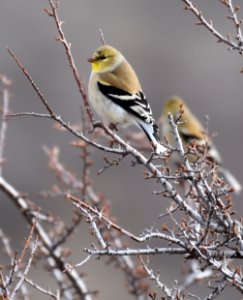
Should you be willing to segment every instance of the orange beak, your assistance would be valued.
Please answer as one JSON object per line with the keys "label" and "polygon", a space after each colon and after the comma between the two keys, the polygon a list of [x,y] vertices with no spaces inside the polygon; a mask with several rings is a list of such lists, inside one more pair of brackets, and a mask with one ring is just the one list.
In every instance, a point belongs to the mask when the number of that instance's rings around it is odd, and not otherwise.
{"label": "orange beak", "polygon": [[97,61],[97,59],[95,58],[90,58],[89,57],[88,62],[93,63]]}

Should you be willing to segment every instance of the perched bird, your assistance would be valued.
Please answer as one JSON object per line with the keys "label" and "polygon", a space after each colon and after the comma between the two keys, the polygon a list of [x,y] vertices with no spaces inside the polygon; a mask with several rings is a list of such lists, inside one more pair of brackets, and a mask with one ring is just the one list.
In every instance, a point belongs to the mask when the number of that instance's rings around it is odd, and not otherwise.
{"label": "perched bird", "polygon": [[121,125],[125,127],[132,124],[142,129],[150,141],[153,148],[156,153],[161,154],[165,152],[166,148],[160,144],[160,139],[158,133],[158,128],[152,115],[152,112],[149,104],[142,90],[136,74],[132,67],[123,55],[117,50],[111,46],[105,45],[98,48],[93,55],[88,61],[93,65],[88,87],[89,97],[91,103],[95,110],[104,122],[116,125]]}
{"label": "perched bird", "polygon": [[[181,98],[177,96],[173,96],[167,100],[164,106],[161,120],[162,126],[163,134],[171,145],[175,146],[175,140],[173,136],[171,131],[171,127],[168,121],[168,113],[171,113],[175,119],[181,111],[181,116],[180,121],[177,127],[184,146],[188,144],[196,143],[198,145],[207,145],[208,149],[208,153],[213,160],[219,165],[219,173],[225,178],[229,185],[233,188],[236,193],[240,192],[241,188],[241,185],[235,177],[226,169],[221,166],[222,161],[220,155],[218,151],[212,142],[205,133],[202,125],[195,115],[191,112],[189,108]],[[188,155],[189,162],[192,162],[196,160],[196,155]]]}

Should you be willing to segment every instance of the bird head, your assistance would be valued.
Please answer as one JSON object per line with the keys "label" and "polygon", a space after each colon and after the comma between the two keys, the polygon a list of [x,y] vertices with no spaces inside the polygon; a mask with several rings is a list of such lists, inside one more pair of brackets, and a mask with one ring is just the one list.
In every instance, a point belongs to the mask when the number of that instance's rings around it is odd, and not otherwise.
{"label": "bird head", "polygon": [[164,106],[164,108],[163,115],[167,117],[169,112],[170,112],[175,119],[176,113],[177,115],[180,109],[181,105],[183,105],[183,109],[185,109],[185,103],[181,98],[177,96],[172,96],[174,97],[169,98],[166,102]]}
{"label": "bird head", "polygon": [[181,107],[181,105],[183,110],[187,110],[187,106],[186,106],[184,101],[179,97],[178,96],[174,96],[170,98],[166,101],[163,111],[163,115],[166,119],[168,117],[168,113],[171,113],[173,117],[174,118],[175,118],[179,111]]}
{"label": "bird head", "polygon": [[107,45],[103,45],[96,50],[91,58],[87,60],[92,64],[92,71],[96,73],[99,73],[110,72],[116,68],[124,59],[123,55],[116,49],[114,47]]}

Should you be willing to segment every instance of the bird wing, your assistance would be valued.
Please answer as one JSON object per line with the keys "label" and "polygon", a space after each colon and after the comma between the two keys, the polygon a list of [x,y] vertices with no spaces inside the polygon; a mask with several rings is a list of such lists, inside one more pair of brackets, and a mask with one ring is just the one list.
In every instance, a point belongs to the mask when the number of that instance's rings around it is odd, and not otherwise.
{"label": "bird wing", "polygon": [[180,129],[180,135],[183,140],[187,143],[193,143],[191,142],[196,141],[200,144],[201,142],[205,142],[205,141],[201,139],[202,138],[198,136],[188,132],[186,130],[182,129]]}
{"label": "bird wing", "polygon": [[212,141],[209,141],[206,135],[199,131],[194,134],[192,133],[194,132],[188,132],[185,128],[181,128],[180,130],[180,134],[181,138],[185,141],[186,144],[190,144],[194,142],[194,141],[199,145],[205,145],[207,142],[208,151],[210,155],[214,160],[216,162],[220,165],[222,161],[221,156],[214,144],[213,145]]}
{"label": "bird wing", "polygon": [[99,89],[102,94],[108,98],[114,103],[123,108],[126,112],[135,116],[138,118],[138,122],[142,121],[153,126],[155,130],[157,130],[157,126],[154,119],[152,115],[152,111],[148,102],[145,96],[142,91],[140,91],[136,93],[130,93],[119,88],[110,85],[104,84],[98,81],[97,84]]}

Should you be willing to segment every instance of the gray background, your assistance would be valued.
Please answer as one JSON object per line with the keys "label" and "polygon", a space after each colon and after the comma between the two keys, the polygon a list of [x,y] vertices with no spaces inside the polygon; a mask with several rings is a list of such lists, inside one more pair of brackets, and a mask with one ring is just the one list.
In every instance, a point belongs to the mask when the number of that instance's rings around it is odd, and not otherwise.
{"label": "gray background", "polygon": [[[87,60],[100,44],[98,28],[102,28],[105,34],[106,41],[122,51],[134,67],[152,107],[155,118],[159,118],[164,101],[169,95],[177,94],[183,97],[202,121],[205,114],[210,115],[210,131],[219,133],[214,140],[222,155],[225,163],[241,182],[243,181],[242,166],[242,84],[243,76],[240,72],[242,57],[236,53],[230,53],[225,45],[218,43],[204,27],[194,25],[197,19],[189,12],[183,11],[184,4],[178,0],[151,1],[145,0],[101,1],[95,0],[61,1],[60,16],[65,22],[63,28],[68,40],[72,42],[72,49],[75,61],[86,85],[91,71]],[[13,80],[11,104],[11,108],[14,112],[23,111],[45,112],[32,88],[6,51],[6,44],[17,54],[58,113],[66,120],[76,122],[80,120],[79,108],[81,99],[71,74],[62,46],[55,41],[56,30],[53,19],[43,13],[43,8],[48,6],[47,1],[13,0],[1,1],[0,12],[0,73],[4,73]],[[48,120],[21,118],[14,118],[9,123],[5,156],[7,160],[4,170],[4,176],[21,191],[27,192],[34,201],[45,208],[54,211],[70,222],[71,208],[62,199],[44,200],[39,196],[39,191],[50,188],[55,178],[47,169],[47,159],[41,147],[43,145],[58,145],[62,148],[61,160],[80,177],[81,167],[78,150],[69,147],[68,143],[73,140],[70,135],[54,130],[52,122]],[[111,202],[112,210],[117,217],[120,224],[137,234],[152,224],[160,225],[157,216],[170,202],[150,194],[156,185],[151,182],[144,182],[141,168],[129,168],[130,163],[127,159],[120,167],[111,169],[101,176],[96,176],[97,171],[103,164],[102,159],[103,153],[95,151],[93,155],[95,162],[92,171],[95,181],[94,185],[97,191],[104,193]],[[88,284],[93,288],[101,289],[98,299],[134,299],[126,294],[123,275],[111,266],[104,268],[105,260],[88,262],[83,271],[89,274]],[[0,225],[11,238],[14,249],[21,249],[28,230],[22,218],[7,198],[1,195],[0,202]],[[198,1],[199,7],[221,32],[236,34],[231,21],[226,19],[228,12],[217,0]],[[161,279],[172,286],[174,277],[179,278],[180,267],[183,263],[183,258],[175,257],[160,257],[151,261],[155,269],[161,269]],[[87,240],[88,226],[83,226],[77,236],[73,256],[69,259],[75,263],[83,257],[82,249],[91,243]],[[41,276],[41,268],[33,274],[35,281],[44,285],[52,283]],[[234,197],[234,204],[238,215],[242,215],[242,196]],[[231,296],[239,300],[241,295],[230,289],[217,299],[227,299]],[[206,295],[201,287],[196,286],[195,293]],[[44,299],[36,293],[35,299]]]}

